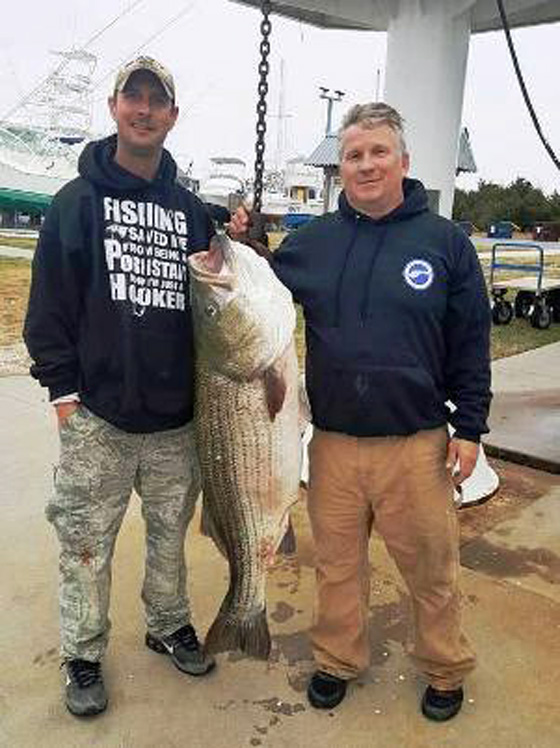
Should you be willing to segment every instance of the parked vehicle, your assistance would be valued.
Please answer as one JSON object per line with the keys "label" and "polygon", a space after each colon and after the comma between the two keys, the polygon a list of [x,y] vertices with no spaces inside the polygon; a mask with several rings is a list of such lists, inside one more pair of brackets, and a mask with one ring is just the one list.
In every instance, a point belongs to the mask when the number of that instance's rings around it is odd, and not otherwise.
{"label": "parked vehicle", "polygon": [[542,222],[534,226],[532,233],[532,238],[537,241],[560,241],[560,222]]}
{"label": "parked vehicle", "polygon": [[513,222],[504,220],[505,221],[498,221],[491,223],[488,229],[487,236],[492,238],[507,239],[511,239],[514,231],[519,231],[519,228]]}

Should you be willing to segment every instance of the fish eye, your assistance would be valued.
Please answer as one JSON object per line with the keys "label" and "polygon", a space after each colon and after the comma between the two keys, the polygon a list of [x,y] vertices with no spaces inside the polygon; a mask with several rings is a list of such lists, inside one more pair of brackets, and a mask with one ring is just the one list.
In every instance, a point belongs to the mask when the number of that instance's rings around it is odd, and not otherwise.
{"label": "fish eye", "polygon": [[206,316],[210,318],[214,318],[217,314],[218,313],[218,309],[215,305],[211,304],[208,304],[204,309]]}

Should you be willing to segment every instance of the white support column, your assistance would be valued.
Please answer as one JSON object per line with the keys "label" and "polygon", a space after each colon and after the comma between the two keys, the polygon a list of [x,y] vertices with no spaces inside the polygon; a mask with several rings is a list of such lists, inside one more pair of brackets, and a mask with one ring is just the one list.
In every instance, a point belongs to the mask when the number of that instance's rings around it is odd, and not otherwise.
{"label": "white support column", "polygon": [[470,34],[470,8],[475,0],[451,3],[446,0],[401,0],[388,29],[387,61],[384,100],[398,109],[405,119],[406,137],[411,157],[410,175],[421,179],[427,189],[439,192],[439,214],[450,217],[452,208],[464,89]]}

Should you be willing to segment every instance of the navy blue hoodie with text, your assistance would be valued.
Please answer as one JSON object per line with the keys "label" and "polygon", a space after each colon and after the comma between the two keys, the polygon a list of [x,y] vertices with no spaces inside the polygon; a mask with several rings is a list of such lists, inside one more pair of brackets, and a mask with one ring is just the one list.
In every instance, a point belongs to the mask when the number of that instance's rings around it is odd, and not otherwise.
{"label": "navy blue hoodie with text", "polygon": [[124,431],[145,433],[179,427],[192,419],[194,350],[188,294],[187,255],[207,248],[214,228],[202,202],[176,182],[176,164],[165,149],[155,178],[149,182],[122,169],[114,160],[116,135],[87,145],[80,158],[78,178],[68,183],[55,197],[44,221],[33,263],[33,277],[24,337],[34,363],[30,373],[49,389],[51,400],[75,392],[91,411]]}
{"label": "navy blue hoodie with text", "polygon": [[[377,221],[353,209],[342,192],[338,211],[317,219],[288,237],[273,255],[273,269],[303,307],[306,326],[306,380],[314,425],[321,429],[359,436],[406,435],[445,424],[449,420],[460,438],[476,441],[488,430],[486,423],[491,395],[489,352],[490,311],[484,281],[474,247],[460,227],[428,210],[426,193],[420,181],[404,179],[404,203]],[[445,404],[449,399],[457,408],[451,415]]]}

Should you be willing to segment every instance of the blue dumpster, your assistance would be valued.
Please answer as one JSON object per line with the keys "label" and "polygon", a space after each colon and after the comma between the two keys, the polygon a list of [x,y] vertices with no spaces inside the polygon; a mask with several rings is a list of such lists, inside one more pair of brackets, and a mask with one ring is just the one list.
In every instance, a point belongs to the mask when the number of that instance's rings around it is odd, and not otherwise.
{"label": "blue dumpster", "polygon": [[283,218],[283,225],[286,230],[292,230],[296,229],[312,220],[315,216],[310,214],[298,213],[287,213]]}
{"label": "blue dumpster", "polygon": [[497,221],[490,224],[487,234],[487,236],[492,238],[511,239],[512,237],[515,226],[511,221]]}

